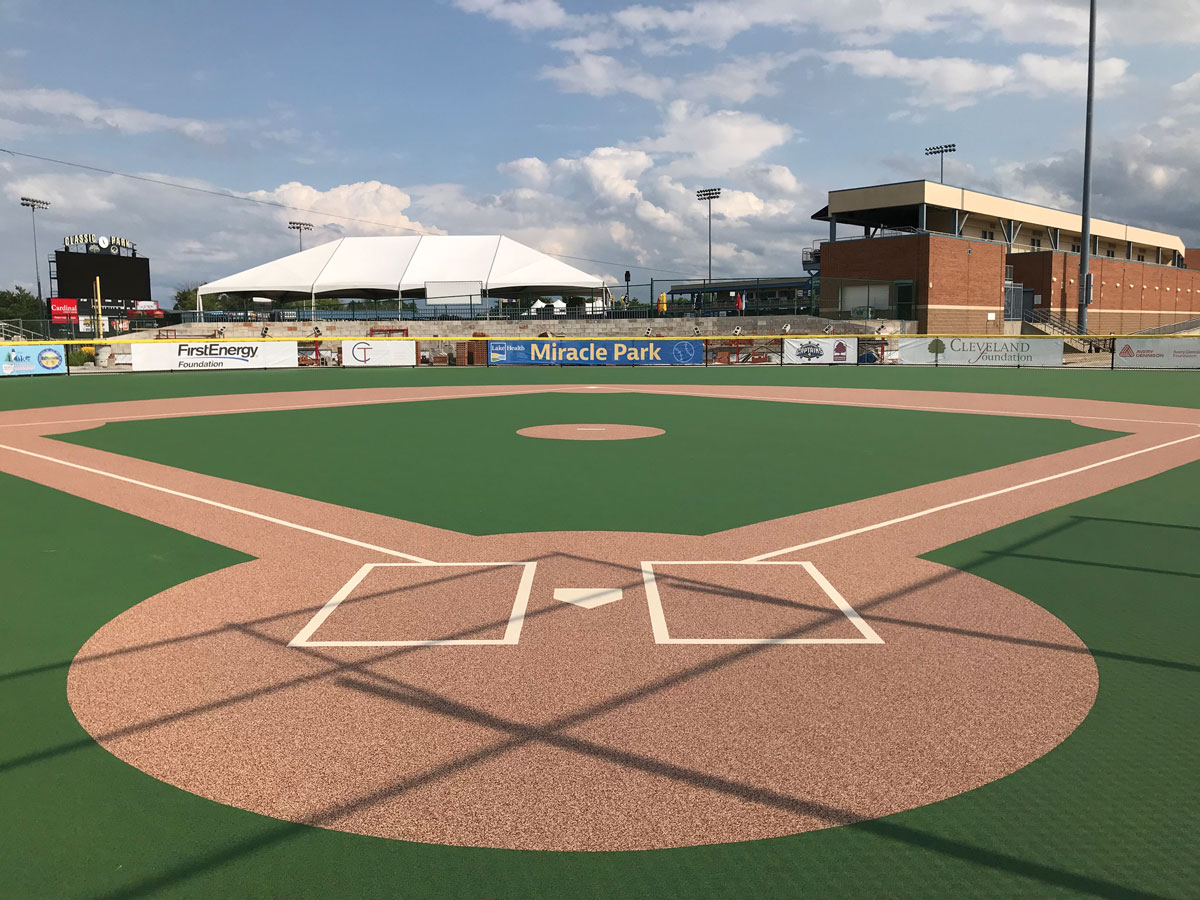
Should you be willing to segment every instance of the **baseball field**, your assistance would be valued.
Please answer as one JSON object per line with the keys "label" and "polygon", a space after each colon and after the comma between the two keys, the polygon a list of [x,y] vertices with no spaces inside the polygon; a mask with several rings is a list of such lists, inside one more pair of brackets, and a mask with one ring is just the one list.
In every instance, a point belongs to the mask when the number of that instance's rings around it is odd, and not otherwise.
{"label": "baseball field", "polygon": [[778,367],[716,369],[377,369],[29,378],[0,383],[0,804],[0,897],[1154,897],[1197,897],[1200,806],[1194,748],[1200,733],[1200,385],[1191,372]]}

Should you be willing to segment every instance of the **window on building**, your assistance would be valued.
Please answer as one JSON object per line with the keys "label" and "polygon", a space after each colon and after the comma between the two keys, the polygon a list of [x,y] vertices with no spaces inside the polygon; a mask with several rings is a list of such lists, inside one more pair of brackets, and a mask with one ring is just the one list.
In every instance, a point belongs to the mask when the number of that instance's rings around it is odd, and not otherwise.
{"label": "window on building", "polygon": [[1075,253],[1081,253],[1081,245],[1077,243],[1072,243],[1070,246],[1070,252]]}
{"label": "window on building", "polygon": [[981,229],[981,235],[982,239],[986,240],[991,241],[995,240],[995,234],[994,230],[987,230]]}
{"label": "window on building", "polygon": [[1115,250],[1114,250],[1110,248],[1106,252],[1106,256],[1110,258],[1115,258]]}
{"label": "window on building", "polygon": [[1042,245],[1042,242],[1040,238],[1030,238],[1030,246],[1034,249],[1040,249]]}
{"label": "window on building", "polygon": [[1137,261],[1140,262],[1145,262],[1145,255],[1139,253],[1137,256]]}

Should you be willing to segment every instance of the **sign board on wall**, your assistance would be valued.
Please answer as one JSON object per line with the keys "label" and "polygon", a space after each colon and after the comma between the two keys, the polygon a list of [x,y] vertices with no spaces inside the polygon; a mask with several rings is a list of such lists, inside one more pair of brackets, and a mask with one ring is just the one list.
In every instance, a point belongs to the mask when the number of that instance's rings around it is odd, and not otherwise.
{"label": "sign board on wall", "polygon": [[783,361],[785,365],[798,364],[853,364],[857,361],[858,341],[857,337],[832,337],[828,338],[788,338],[784,340]]}
{"label": "sign board on wall", "polygon": [[413,366],[417,365],[416,354],[416,342],[408,340],[358,340],[342,342],[342,365],[346,367],[383,366]]}
{"label": "sign board on wall", "polygon": [[1117,340],[1113,363],[1115,368],[1200,368],[1200,338],[1162,338],[1156,339],[1131,338]]}
{"label": "sign board on wall", "polygon": [[489,365],[701,365],[704,361],[704,346],[701,340],[632,339],[628,340],[540,340],[488,341]]}
{"label": "sign board on wall", "polygon": [[1031,339],[1018,336],[999,336],[995,338],[943,338],[926,336],[918,338],[900,338],[897,362],[904,364],[962,366],[1020,366],[1053,367],[1062,365],[1063,341],[1055,339]]}
{"label": "sign board on wall", "polygon": [[0,376],[67,374],[65,345],[59,344],[45,344],[41,345],[5,346],[0,348]]}
{"label": "sign board on wall", "polygon": [[133,371],[159,371],[182,370],[192,371],[261,369],[270,368],[290,368],[298,366],[298,345],[296,341],[269,341],[161,342],[131,344]]}

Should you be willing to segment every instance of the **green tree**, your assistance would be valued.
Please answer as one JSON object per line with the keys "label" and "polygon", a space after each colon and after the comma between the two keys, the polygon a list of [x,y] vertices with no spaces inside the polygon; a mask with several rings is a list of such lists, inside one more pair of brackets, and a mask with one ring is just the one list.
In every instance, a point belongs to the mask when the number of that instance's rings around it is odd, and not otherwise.
{"label": "green tree", "polygon": [[929,344],[927,350],[931,353],[935,355],[935,366],[939,360],[940,355],[946,351],[946,347],[943,341],[939,338],[934,338]]}
{"label": "green tree", "polygon": [[176,290],[173,295],[174,308],[180,310],[195,310],[197,307],[197,298],[198,284],[193,284],[180,285]]}
{"label": "green tree", "polygon": [[41,319],[45,317],[44,311],[36,297],[23,287],[15,286],[12,290],[0,290],[0,320],[7,319]]}

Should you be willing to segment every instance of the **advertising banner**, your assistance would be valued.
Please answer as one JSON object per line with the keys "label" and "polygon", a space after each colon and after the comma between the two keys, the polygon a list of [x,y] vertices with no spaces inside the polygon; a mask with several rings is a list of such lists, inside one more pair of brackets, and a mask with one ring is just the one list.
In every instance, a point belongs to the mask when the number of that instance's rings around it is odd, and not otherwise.
{"label": "advertising banner", "polygon": [[298,366],[298,345],[296,341],[237,342],[233,341],[189,342],[160,342],[131,344],[133,371],[210,370],[240,370],[274,368],[290,368]]}
{"label": "advertising banner", "polygon": [[78,300],[71,298],[50,298],[51,322],[55,324],[66,324],[78,322]]}
{"label": "advertising banner", "polygon": [[0,347],[0,376],[35,375],[67,374],[65,345],[59,344],[45,344],[43,345],[9,346]]}
{"label": "advertising banner", "polygon": [[547,340],[488,341],[489,365],[702,365],[704,361],[703,340],[630,339],[624,340]]}
{"label": "advertising banner", "polygon": [[384,366],[413,366],[417,365],[416,352],[416,342],[407,340],[357,340],[342,342],[342,365],[346,367]]}
{"label": "advertising banner", "polygon": [[1116,341],[1114,363],[1114,368],[1200,368],[1200,338],[1180,338],[1142,339],[1129,338]]}
{"label": "advertising banner", "polygon": [[1054,339],[1031,339],[1015,335],[990,338],[942,338],[936,337],[900,338],[898,362],[903,364],[961,366],[1023,366],[1054,367],[1062,365],[1063,341]]}
{"label": "advertising banner", "polygon": [[858,341],[857,337],[832,337],[828,338],[788,338],[784,340],[783,361],[785,365],[800,364],[853,364],[857,361]]}

